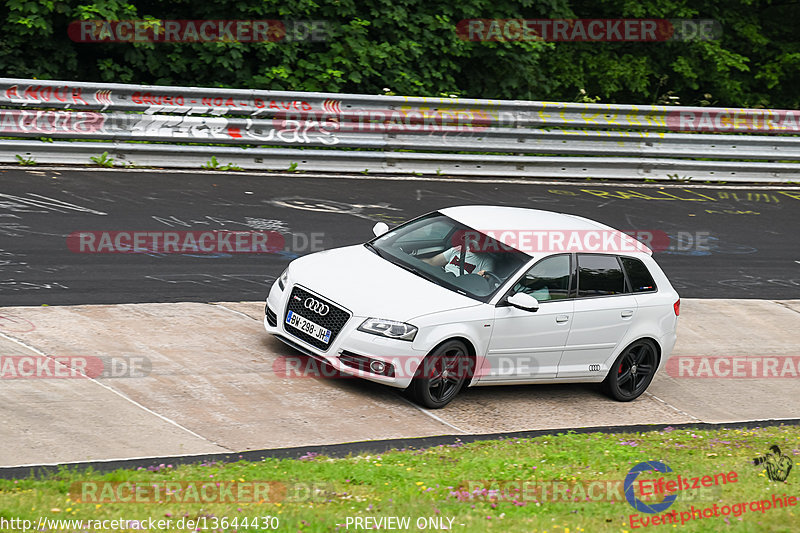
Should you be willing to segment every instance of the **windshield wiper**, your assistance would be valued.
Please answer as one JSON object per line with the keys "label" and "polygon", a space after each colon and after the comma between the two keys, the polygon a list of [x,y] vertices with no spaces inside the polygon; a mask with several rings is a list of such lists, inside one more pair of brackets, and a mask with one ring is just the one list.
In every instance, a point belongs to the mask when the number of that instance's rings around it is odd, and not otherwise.
{"label": "windshield wiper", "polygon": [[385,257],[378,248],[374,246],[371,242],[367,242],[363,244],[366,247],[374,253],[380,257],[385,259]]}
{"label": "windshield wiper", "polygon": [[402,268],[421,277],[438,285],[442,285],[436,277],[424,271],[407,264],[395,260],[387,259],[393,264]]}

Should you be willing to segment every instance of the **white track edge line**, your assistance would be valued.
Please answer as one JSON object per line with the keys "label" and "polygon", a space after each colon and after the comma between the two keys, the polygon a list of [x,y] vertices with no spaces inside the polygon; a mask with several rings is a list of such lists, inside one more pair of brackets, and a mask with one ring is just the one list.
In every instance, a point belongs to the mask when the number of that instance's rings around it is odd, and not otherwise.
{"label": "white track edge line", "polygon": [[705,423],[704,421],[676,407],[649,392],[645,391],[644,394],[663,404],[677,412],[692,419],[697,422],[701,423]]}
{"label": "white track edge line", "polygon": [[[80,375],[121,398],[129,402],[135,406],[188,433],[195,437],[226,450],[230,450],[222,445],[194,432],[175,421],[146,407],[120,392],[81,372]],[[46,354],[35,347],[28,344],[20,340],[0,332],[0,337],[4,338],[53,361],[58,365],[65,366],[53,357]]]}
{"label": "white track edge line", "polygon": [[222,303],[216,303],[209,302],[209,306],[210,305],[224,309],[230,312],[251,320],[256,320],[254,321],[260,322],[260,320],[255,318],[240,311],[235,310],[228,307]]}
{"label": "white track edge line", "polygon": [[397,392],[396,396],[423,413],[427,415],[435,420],[460,432],[463,434],[468,434],[468,432],[446,421],[440,417],[414,403],[406,398],[401,394]]}
{"label": "white track edge line", "polygon": [[[464,430],[444,420],[438,416],[406,399],[401,394],[397,394],[397,396],[420,411],[439,422],[452,428],[464,434],[469,433]],[[223,308],[231,312],[251,320],[255,320],[254,318],[246,314],[227,307],[219,303],[212,303],[212,305]]]}

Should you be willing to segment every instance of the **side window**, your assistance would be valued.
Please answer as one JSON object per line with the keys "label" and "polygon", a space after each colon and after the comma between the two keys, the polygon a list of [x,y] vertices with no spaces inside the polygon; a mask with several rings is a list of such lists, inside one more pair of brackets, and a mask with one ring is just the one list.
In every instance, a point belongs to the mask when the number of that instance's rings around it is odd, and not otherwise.
{"label": "side window", "polygon": [[530,295],[541,301],[564,299],[569,297],[570,267],[570,258],[568,254],[549,257],[540,261],[528,270],[512,289],[512,293],[522,292]]}
{"label": "side window", "polygon": [[621,294],[626,292],[624,275],[616,256],[589,254],[578,254],[578,293],[578,297],[599,296]]}
{"label": "side window", "polygon": [[620,259],[625,269],[633,292],[649,292],[658,290],[656,285],[649,271],[642,261],[629,257],[621,257]]}

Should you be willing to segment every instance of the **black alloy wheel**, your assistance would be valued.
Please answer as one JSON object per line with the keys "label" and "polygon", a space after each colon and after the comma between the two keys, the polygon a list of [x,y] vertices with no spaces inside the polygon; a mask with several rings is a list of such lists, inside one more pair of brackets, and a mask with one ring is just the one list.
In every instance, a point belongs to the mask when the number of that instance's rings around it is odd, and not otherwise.
{"label": "black alloy wheel", "polygon": [[426,407],[437,409],[445,406],[454,398],[471,375],[473,362],[464,343],[457,340],[449,340],[439,346],[422,361],[416,373],[408,390],[413,400]]}
{"label": "black alloy wheel", "polygon": [[641,395],[647,388],[652,380],[658,365],[657,347],[650,339],[641,339],[628,346],[619,356],[610,370],[603,384],[606,394],[619,401],[632,401]]}

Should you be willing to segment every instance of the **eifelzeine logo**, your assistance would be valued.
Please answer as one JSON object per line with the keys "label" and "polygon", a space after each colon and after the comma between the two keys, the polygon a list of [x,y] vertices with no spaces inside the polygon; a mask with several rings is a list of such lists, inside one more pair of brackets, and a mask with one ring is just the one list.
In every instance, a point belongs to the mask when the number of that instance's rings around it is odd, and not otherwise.
{"label": "eifelzeine logo", "polygon": [[[629,504],[637,511],[648,514],[655,514],[665,512],[678,498],[678,494],[686,491],[699,490],[710,487],[717,487],[738,482],[738,474],[734,471],[716,473],[712,475],[706,475],[689,477],[678,474],[676,479],[668,479],[661,475],[657,478],[643,479],[638,478],[644,472],[656,472],[660,474],[664,474],[673,472],[671,468],[661,461],[647,461],[635,465],[626,476],[624,484],[625,497]],[[650,498],[663,496],[662,500],[650,503]],[[634,490],[638,487],[638,491]]]}
{"label": "eifelzeine logo", "polygon": [[657,461],[650,461],[637,464],[630,470],[625,479],[624,484],[624,490],[626,499],[631,506],[638,511],[648,513],[659,513],[669,508],[677,498],[677,495],[671,494],[666,496],[663,501],[656,503],[645,502],[636,496],[634,489],[635,483],[640,473],[648,471],[655,471],[663,473],[672,472],[672,469],[664,463]]}

